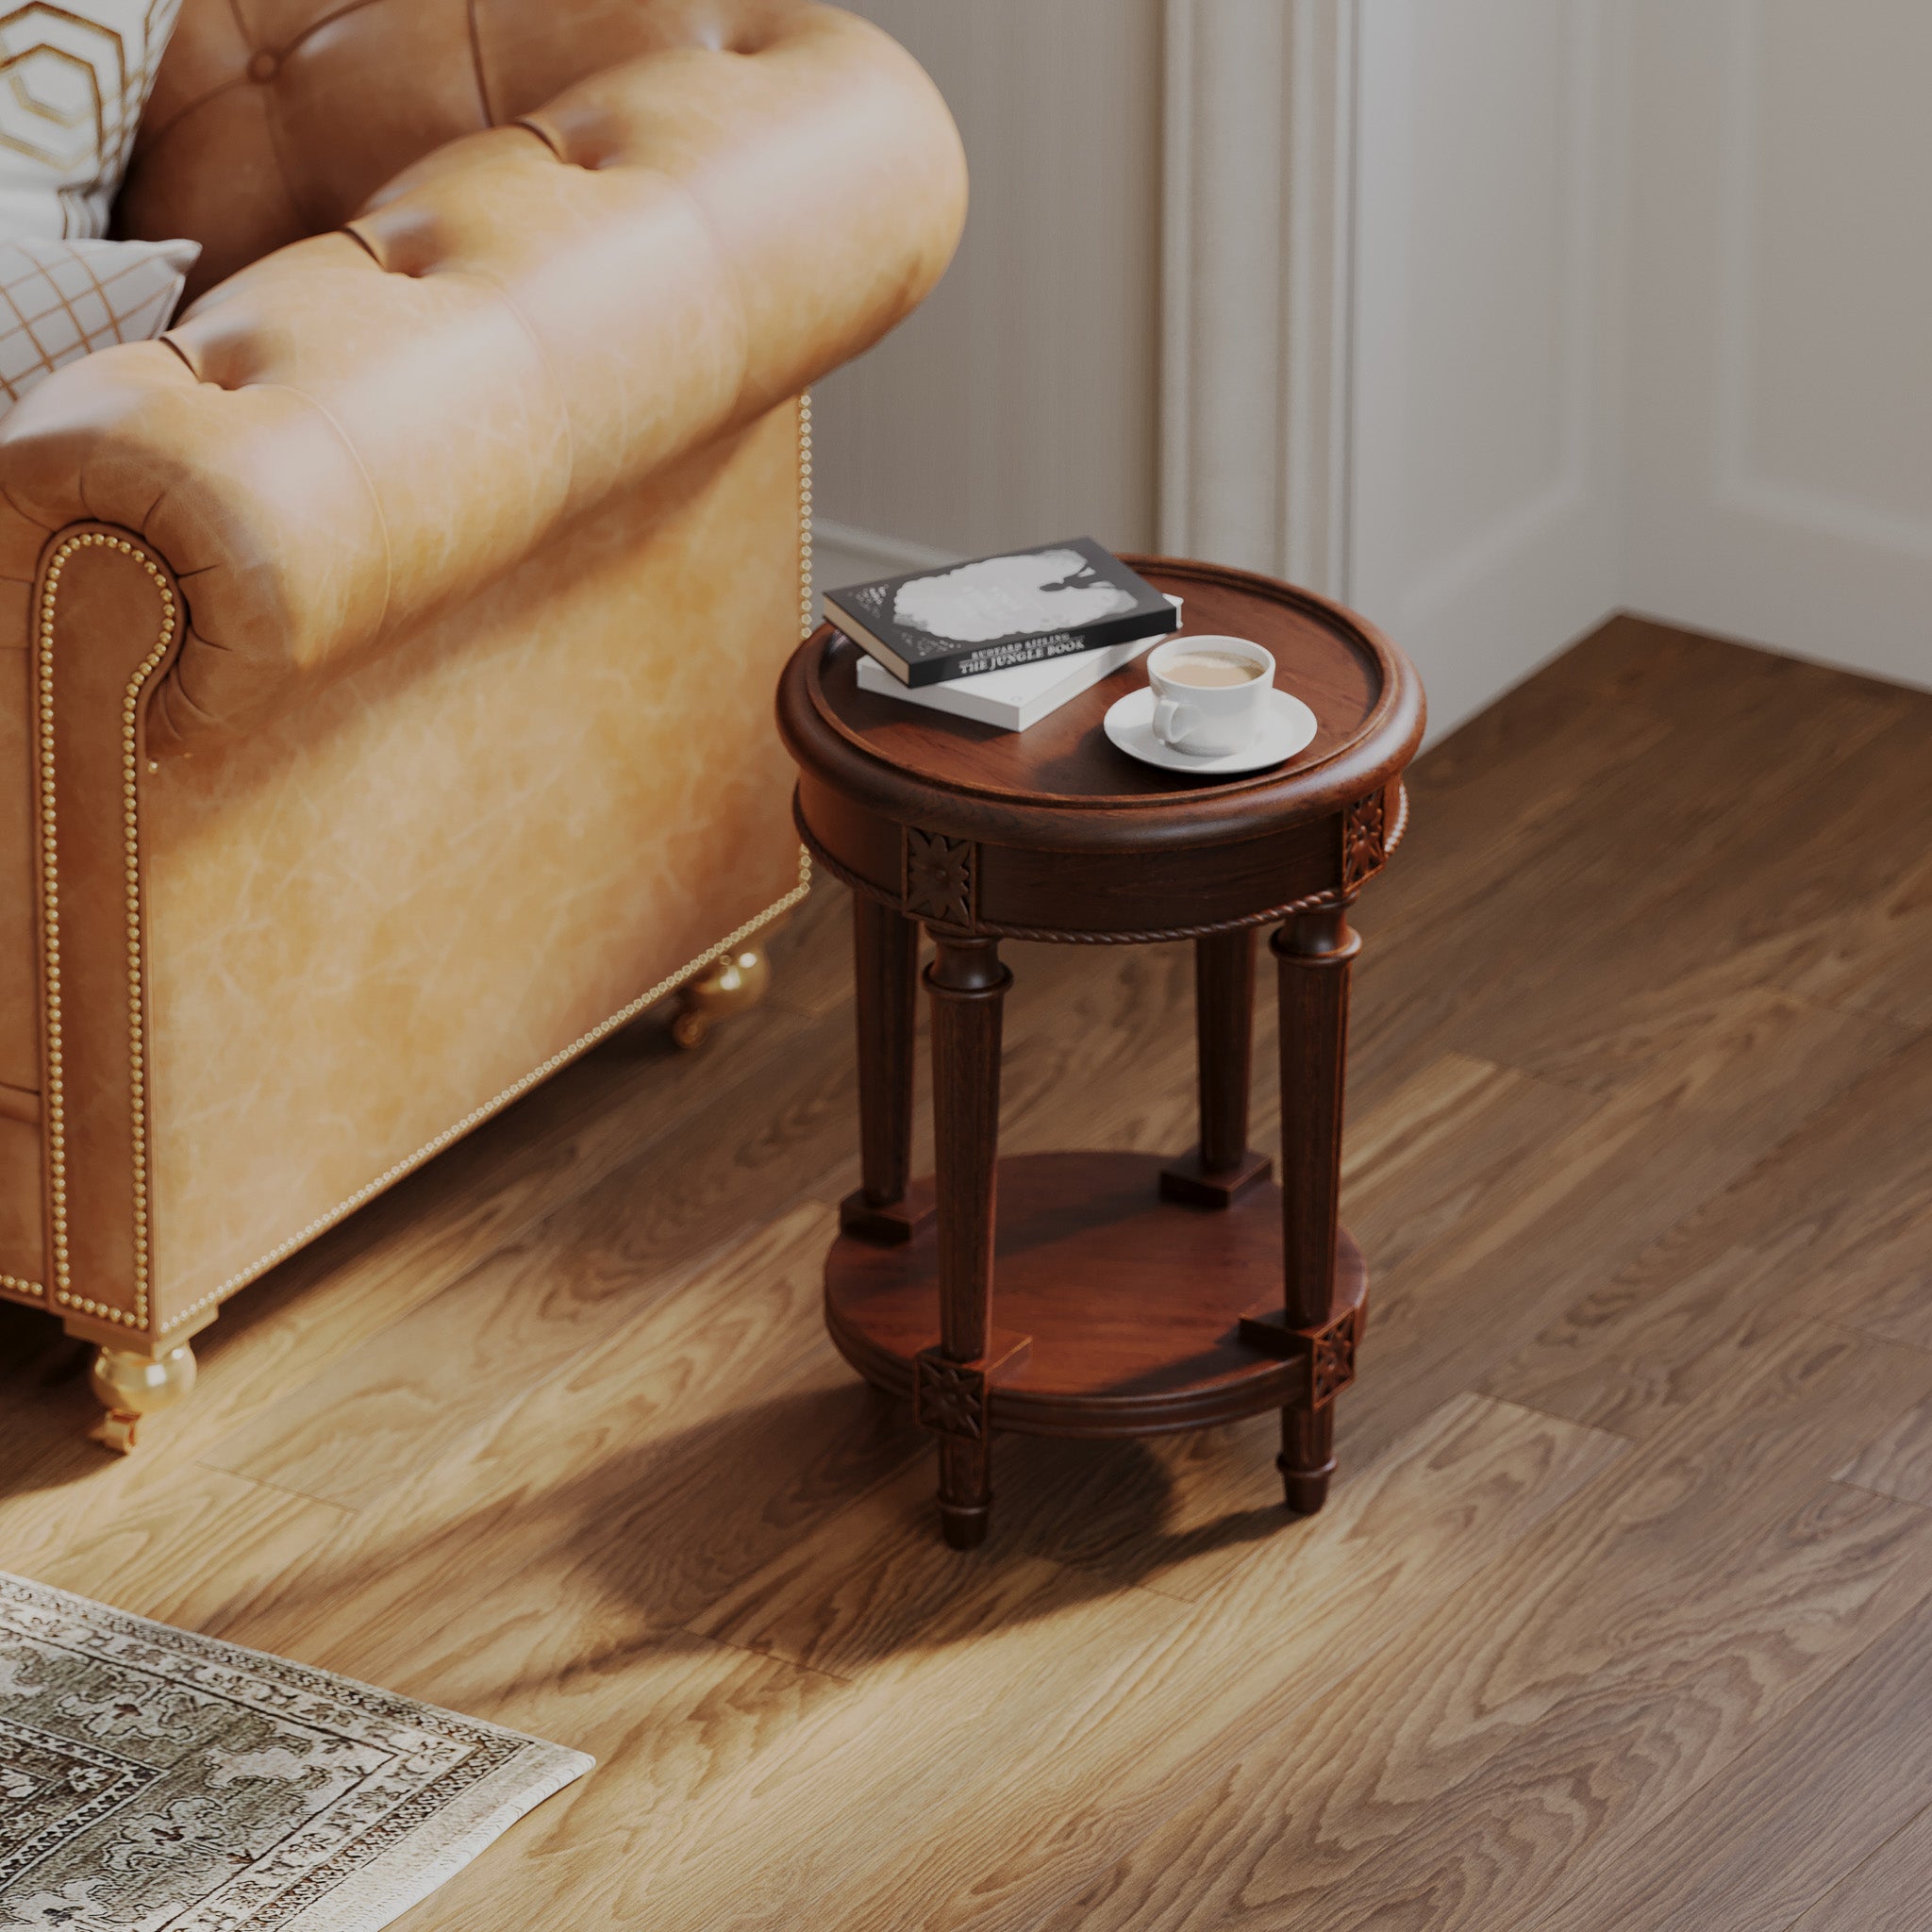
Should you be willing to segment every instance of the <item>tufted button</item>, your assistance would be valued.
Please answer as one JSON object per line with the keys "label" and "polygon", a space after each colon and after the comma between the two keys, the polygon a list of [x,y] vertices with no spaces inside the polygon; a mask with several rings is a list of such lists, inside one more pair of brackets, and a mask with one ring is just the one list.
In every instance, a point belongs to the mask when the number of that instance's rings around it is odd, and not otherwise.
{"label": "tufted button", "polygon": [[278,70],[279,62],[277,56],[265,48],[255,53],[249,60],[246,71],[249,79],[258,84],[264,84],[273,78]]}

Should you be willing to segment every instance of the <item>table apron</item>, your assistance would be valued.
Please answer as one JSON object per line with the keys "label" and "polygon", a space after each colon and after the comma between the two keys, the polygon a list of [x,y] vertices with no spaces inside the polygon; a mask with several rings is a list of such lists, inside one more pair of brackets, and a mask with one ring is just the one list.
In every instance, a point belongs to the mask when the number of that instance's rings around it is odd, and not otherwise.
{"label": "table apron", "polygon": [[993,936],[1086,942],[1131,942],[1192,937],[1260,924],[1349,899],[1382,866],[1403,817],[1399,780],[1341,809],[1273,828],[1255,838],[1188,849],[1101,849],[1078,853],[1014,847],[904,824],[864,807],[805,773],[793,807],[799,830],[815,856],[848,885],[927,924]]}

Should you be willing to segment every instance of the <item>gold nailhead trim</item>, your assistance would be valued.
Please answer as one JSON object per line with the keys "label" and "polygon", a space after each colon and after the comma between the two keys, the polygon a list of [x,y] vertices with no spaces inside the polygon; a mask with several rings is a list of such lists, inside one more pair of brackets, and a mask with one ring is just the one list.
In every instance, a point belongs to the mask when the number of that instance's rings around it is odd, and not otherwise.
{"label": "gold nailhead trim", "polygon": [[[139,709],[146,682],[170,651],[176,628],[176,594],[158,565],[145,551],[127,541],[94,532],[68,538],[49,561],[42,590],[37,642],[38,758],[42,820],[42,904],[47,1061],[47,1120],[55,1297],[61,1305],[138,1330],[149,1327],[150,1233],[148,1201],[139,795]],[[60,989],[58,849],[56,806],[53,651],[58,585],[68,561],[79,549],[108,547],[141,563],[161,597],[158,639],[131,679],[124,698],[123,760],[124,877],[126,909],[135,1309],[130,1313],[73,1293],[68,1247],[63,1046]],[[0,1284],[44,1291],[0,1277]]]}
{"label": "gold nailhead trim", "polygon": [[45,1291],[42,1284],[28,1280],[0,1274],[0,1290],[19,1293],[37,1298],[44,1298]]}
{"label": "gold nailhead trim", "polygon": [[800,395],[798,408],[799,535],[800,544],[800,639],[808,639],[815,628],[813,602],[813,490],[812,404],[808,391]]}

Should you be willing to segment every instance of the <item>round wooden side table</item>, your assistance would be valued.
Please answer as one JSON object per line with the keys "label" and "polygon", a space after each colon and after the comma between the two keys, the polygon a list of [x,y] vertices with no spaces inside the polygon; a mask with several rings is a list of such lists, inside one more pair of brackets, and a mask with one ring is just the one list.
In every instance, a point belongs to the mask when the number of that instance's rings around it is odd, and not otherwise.
{"label": "round wooden side table", "polygon": [[[1424,700],[1413,666],[1369,625],[1339,606],[1258,575],[1178,559],[1132,558],[1156,586],[1185,597],[1186,630],[1259,641],[1320,722],[1316,739],[1287,765],[1236,780],[1195,779],[1145,767],[1110,745],[1099,727],[1108,707],[1146,679],[1132,664],[1024,733],[1006,733],[859,690],[857,646],[824,626],[796,652],[780,681],[778,724],[798,768],[798,829],[820,863],[854,889],[863,1186],[845,1201],[825,1268],[824,1314],[835,1345],[874,1384],[907,1395],[940,1443],[940,1506],[946,1541],[963,1549],[983,1540],[991,1504],[989,1447],[994,1430],[1083,1437],[1154,1435],[1281,1409],[1286,1502],[1298,1513],[1320,1508],[1332,1473],[1333,1401],[1354,1377],[1368,1289],[1363,1256],[1337,1221],[1349,973],[1359,943],[1345,911],[1402,836],[1407,805],[1399,778],[1422,737]],[[1081,1152],[997,1159],[1004,938],[1084,944],[1194,941],[1201,1140],[1184,1156]],[[1247,1143],[1255,934],[1268,924],[1279,973],[1282,1184]],[[924,976],[930,1002],[936,1176],[915,1182],[909,1171],[919,924],[937,944]]]}

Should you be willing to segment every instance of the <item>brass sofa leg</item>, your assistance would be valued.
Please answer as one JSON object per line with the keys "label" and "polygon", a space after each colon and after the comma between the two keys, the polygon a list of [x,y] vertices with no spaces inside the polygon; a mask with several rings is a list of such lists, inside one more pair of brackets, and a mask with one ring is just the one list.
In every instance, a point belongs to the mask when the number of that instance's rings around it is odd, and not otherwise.
{"label": "brass sofa leg", "polygon": [[91,1433],[93,1439],[116,1453],[128,1454],[135,1448],[138,1424],[144,1416],[176,1405],[191,1392],[195,1383],[197,1365],[192,1347],[183,1341],[159,1358],[102,1346],[98,1351],[91,1373],[91,1386],[108,1413]]}
{"label": "brass sofa leg", "polygon": [[688,1050],[699,1047],[718,1022],[749,1010],[761,1003],[770,987],[771,970],[766,940],[775,928],[775,922],[748,941],[734,949],[687,982],[678,991],[679,1008],[672,1023],[672,1035],[678,1045]]}

